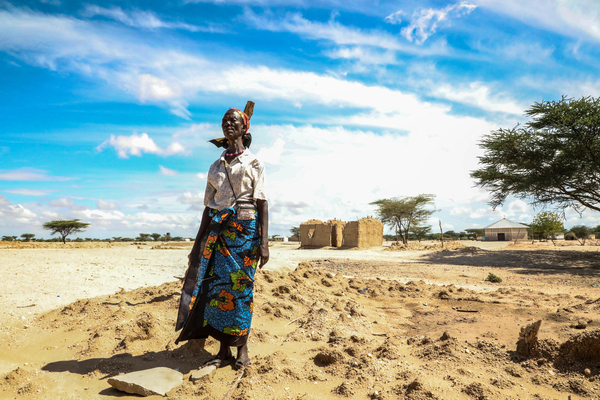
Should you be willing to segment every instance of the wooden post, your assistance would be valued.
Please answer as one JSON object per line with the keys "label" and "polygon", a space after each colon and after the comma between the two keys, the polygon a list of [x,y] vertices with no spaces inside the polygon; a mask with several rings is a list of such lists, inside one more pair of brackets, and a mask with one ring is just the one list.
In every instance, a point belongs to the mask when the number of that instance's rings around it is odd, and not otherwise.
{"label": "wooden post", "polygon": [[249,116],[248,117],[250,120],[252,116],[253,115],[255,103],[251,101],[247,101],[247,103],[244,109],[244,113]]}
{"label": "wooden post", "polygon": [[441,243],[443,249],[444,247],[443,230],[442,227],[441,220],[437,220],[439,221],[439,225],[441,233]]}

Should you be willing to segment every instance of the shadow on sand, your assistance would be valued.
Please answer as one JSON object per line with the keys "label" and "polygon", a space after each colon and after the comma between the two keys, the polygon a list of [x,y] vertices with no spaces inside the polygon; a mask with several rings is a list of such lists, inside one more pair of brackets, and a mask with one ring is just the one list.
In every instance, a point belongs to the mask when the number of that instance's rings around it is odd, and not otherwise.
{"label": "shadow on sand", "polygon": [[490,251],[478,251],[471,253],[460,251],[429,253],[421,257],[421,262],[440,264],[514,269],[514,273],[529,275],[550,274],[570,274],[578,276],[598,276],[600,272],[600,252],[585,252],[569,250],[536,250],[532,251],[512,250]]}

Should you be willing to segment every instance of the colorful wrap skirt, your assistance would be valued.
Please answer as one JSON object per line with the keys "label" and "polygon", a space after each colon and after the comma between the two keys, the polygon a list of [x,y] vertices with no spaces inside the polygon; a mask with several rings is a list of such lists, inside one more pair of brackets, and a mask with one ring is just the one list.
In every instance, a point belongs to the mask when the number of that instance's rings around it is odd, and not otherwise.
{"label": "colorful wrap skirt", "polygon": [[176,342],[192,339],[206,338],[210,336],[231,346],[240,346],[246,343],[250,329],[253,311],[253,299],[254,277],[258,261],[258,251],[260,244],[256,206],[253,219],[240,220],[234,208],[228,208],[221,211],[210,209],[209,214],[211,219],[207,235],[203,238],[199,264],[191,267],[185,279],[180,302],[176,330],[183,329]]}

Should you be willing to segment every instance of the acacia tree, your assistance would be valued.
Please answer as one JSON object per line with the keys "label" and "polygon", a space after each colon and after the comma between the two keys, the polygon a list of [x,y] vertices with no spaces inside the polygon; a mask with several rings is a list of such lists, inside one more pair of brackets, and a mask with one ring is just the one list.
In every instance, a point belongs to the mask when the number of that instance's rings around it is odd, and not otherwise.
{"label": "acacia tree", "polygon": [[298,227],[292,227],[290,230],[291,235],[294,236],[300,237],[300,228]]}
{"label": "acacia tree", "polygon": [[161,237],[162,235],[158,233],[152,233],[150,236],[152,237],[154,241],[158,241]]}
{"label": "acacia tree", "polygon": [[471,228],[469,229],[465,229],[465,231],[468,235],[470,237],[477,239],[477,237],[483,237],[485,233],[485,229],[479,228]]}
{"label": "acacia tree", "polygon": [[22,238],[27,242],[32,241],[30,240],[36,236],[37,235],[29,233],[25,233],[20,236]]}
{"label": "acacia tree", "polygon": [[587,239],[590,234],[592,234],[592,229],[584,225],[576,225],[571,228],[571,231],[575,236],[582,246],[584,246]]}
{"label": "acacia tree", "polygon": [[472,172],[470,176],[475,179],[476,185],[488,189],[492,194],[490,205],[494,208],[504,203],[508,196],[513,195],[522,199],[529,199],[534,206],[552,205],[561,208],[571,207],[580,212],[587,208],[600,212],[600,98],[584,97],[578,100],[563,96],[560,101],[543,101],[535,104],[524,113],[533,119],[524,125],[509,129],[500,129],[485,136],[479,145],[486,151],[483,156],[479,157],[481,168]]}
{"label": "acacia tree", "polygon": [[62,238],[63,243],[66,243],[66,237],[71,234],[81,232],[91,224],[82,222],[78,219],[74,219],[72,220],[58,220],[47,222],[43,224],[43,228],[51,231],[51,235],[58,233]]}
{"label": "acacia tree", "polygon": [[410,228],[410,233],[412,233],[417,239],[420,243],[423,238],[432,233],[431,230],[431,226],[414,226]]}
{"label": "acacia tree", "polygon": [[431,194],[420,194],[413,197],[404,197],[398,198],[382,199],[375,201],[369,204],[377,206],[376,212],[379,219],[384,223],[392,227],[396,232],[396,240],[398,240],[398,233],[401,236],[404,244],[408,244],[408,236],[413,226],[417,226],[421,224],[436,211],[435,208],[431,209],[426,207],[432,206],[435,196]]}
{"label": "acacia tree", "polygon": [[150,234],[144,233],[140,233],[136,240],[143,241],[149,241],[151,236]]}
{"label": "acacia tree", "polygon": [[531,226],[530,226],[533,232],[538,232],[543,234],[546,239],[549,235],[552,239],[554,245],[555,243],[553,237],[555,233],[562,232],[564,228],[561,216],[557,213],[553,212],[543,212],[536,215],[533,219]]}

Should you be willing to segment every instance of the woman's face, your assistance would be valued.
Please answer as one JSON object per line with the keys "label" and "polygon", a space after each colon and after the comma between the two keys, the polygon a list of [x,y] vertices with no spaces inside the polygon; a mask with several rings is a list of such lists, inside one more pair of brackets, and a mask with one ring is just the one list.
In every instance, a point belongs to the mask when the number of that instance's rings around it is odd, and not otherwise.
{"label": "woman's face", "polygon": [[227,112],[224,116],[222,120],[222,128],[224,136],[229,140],[234,140],[238,138],[242,137],[245,126],[244,125],[242,116],[237,112],[232,110]]}

